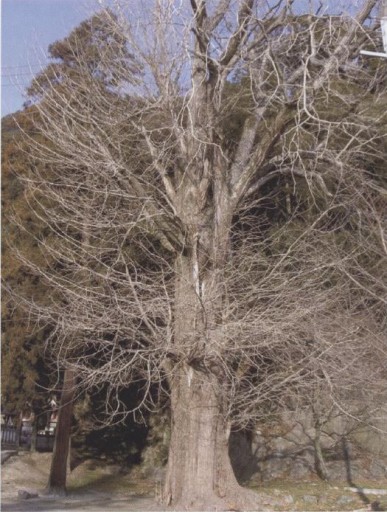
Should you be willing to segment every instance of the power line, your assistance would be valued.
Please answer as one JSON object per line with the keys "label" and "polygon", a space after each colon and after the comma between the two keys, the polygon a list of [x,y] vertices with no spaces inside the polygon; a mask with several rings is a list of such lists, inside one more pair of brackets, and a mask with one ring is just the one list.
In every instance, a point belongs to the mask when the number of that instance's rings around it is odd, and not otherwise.
{"label": "power line", "polygon": [[29,69],[38,67],[40,68],[44,67],[44,66],[40,64],[28,65],[30,64],[27,64],[23,65],[5,66],[1,66],[2,71],[3,70],[12,69],[26,68],[30,68]]}
{"label": "power line", "polygon": [[2,82],[1,87],[25,87],[30,85],[30,83],[21,83],[7,84],[3,84]]}
{"label": "power line", "polygon": [[13,74],[0,74],[1,78],[9,78],[23,76],[35,76],[35,73],[15,73]]}

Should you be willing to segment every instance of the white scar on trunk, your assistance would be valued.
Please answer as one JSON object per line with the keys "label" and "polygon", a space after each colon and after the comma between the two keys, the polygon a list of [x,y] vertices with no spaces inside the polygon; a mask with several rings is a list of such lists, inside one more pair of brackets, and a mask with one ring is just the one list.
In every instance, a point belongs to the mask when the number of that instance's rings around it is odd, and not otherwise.
{"label": "white scar on trunk", "polygon": [[193,376],[193,368],[191,367],[190,366],[187,373],[188,387],[192,386],[191,385],[191,384]]}
{"label": "white scar on trunk", "polygon": [[201,298],[201,290],[199,273],[198,252],[199,237],[199,233],[196,233],[194,237],[193,252],[193,278],[195,285],[195,290],[199,298],[200,296]]}

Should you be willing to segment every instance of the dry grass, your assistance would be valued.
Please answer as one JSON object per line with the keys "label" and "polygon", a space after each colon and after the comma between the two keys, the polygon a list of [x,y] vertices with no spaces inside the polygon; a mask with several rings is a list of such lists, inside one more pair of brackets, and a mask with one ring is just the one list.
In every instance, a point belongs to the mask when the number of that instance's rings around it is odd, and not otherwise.
{"label": "dry grass", "polygon": [[68,488],[69,492],[80,490],[93,490],[97,489],[103,492],[132,494],[139,495],[153,495],[155,490],[155,483],[150,480],[141,479],[137,477],[135,478],[128,472],[123,472],[119,466],[106,465],[104,462],[86,461],[69,474],[68,481]]}
{"label": "dry grass", "polygon": [[[349,490],[348,482],[341,482],[327,483],[319,481],[307,481],[297,482],[278,480],[259,486],[251,486],[255,490],[276,497],[279,502],[283,501],[283,505],[275,508],[281,512],[290,511],[308,511],[313,512],[324,511],[387,510],[387,494],[367,494],[366,489],[378,489],[386,491],[387,487],[387,481],[362,481],[356,482],[360,489],[365,489],[364,493],[360,492],[356,493]],[[112,497],[118,498],[123,495],[141,498],[150,498],[154,496],[156,491],[156,482],[150,479],[140,479],[137,474],[122,471],[120,467],[90,460],[83,463],[68,475],[68,492],[73,495],[79,495],[96,492],[106,493]],[[51,454],[23,453],[16,457],[12,457],[2,468],[2,483],[3,497],[8,494],[13,495],[21,488],[43,488],[47,481],[49,469]],[[378,507],[371,505],[379,502]]]}
{"label": "dry grass", "polygon": [[319,511],[323,512],[334,511],[352,511],[360,509],[367,510],[382,510],[387,511],[387,496],[384,494],[370,494],[365,491],[368,489],[379,489],[386,492],[387,486],[387,481],[382,482],[368,481],[357,482],[358,492],[353,492],[347,488],[349,487],[348,482],[340,482],[328,483],[320,481],[305,481],[301,482],[281,481],[274,481],[266,484],[261,488],[254,487],[257,491],[261,490],[267,493],[279,496],[284,495],[290,495],[293,499],[293,503],[282,507],[278,507],[277,510],[282,511],[288,510],[297,511]]}

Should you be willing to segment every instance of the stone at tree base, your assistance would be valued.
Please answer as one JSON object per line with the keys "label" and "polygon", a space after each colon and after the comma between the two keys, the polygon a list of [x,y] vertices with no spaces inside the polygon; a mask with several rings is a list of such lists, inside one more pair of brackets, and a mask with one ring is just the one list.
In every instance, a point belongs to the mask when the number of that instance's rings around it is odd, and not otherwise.
{"label": "stone at tree base", "polygon": [[19,499],[25,500],[39,497],[39,494],[35,492],[31,491],[24,490],[20,490],[19,489],[18,494]]}
{"label": "stone at tree base", "polygon": [[67,494],[67,492],[65,488],[60,487],[56,487],[50,486],[52,487],[47,487],[43,490],[42,495],[54,497],[65,497]]}
{"label": "stone at tree base", "polygon": [[351,496],[347,496],[343,495],[344,496],[340,496],[336,501],[337,505],[346,505],[352,502],[353,502],[353,498]]}
{"label": "stone at tree base", "polygon": [[294,497],[289,494],[285,494],[281,491],[276,489],[276,490],[273,491],[273,495],[276,497],[280,498],[280,500],[281,506],[288,505],[292,505],[294,502]]}
{"label": "stone at tree base", "polygon": [[312,504],[317,504],[318,500],[316,496],[312,495],[306,495],[302,498],[305,503]]}

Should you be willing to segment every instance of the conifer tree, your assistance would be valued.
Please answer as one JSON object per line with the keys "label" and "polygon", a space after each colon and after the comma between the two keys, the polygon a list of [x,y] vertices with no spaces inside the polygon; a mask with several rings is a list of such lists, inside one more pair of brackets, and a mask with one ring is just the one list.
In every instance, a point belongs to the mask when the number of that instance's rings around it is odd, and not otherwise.
{"label": "conifer tree", "polygon": [[51,385],[50,369],[44,357],[44,339],[47,334],[47,327],[36,325],[24,307],[19,307],[6,290],[10,288],[20,296],[34,296],[37,301],[43,304],[47,290],[38,274],[31,273],[28,265],[23,264],[15,255],[20,250],[30,262],[35,262],[42,269],[47,263],[40,251],[36,240],[43,235],[44,226],[29,207],[25,196],[26,188],[23,183],[29,172],[29,160],[26,155],[22,132],[32,134],[33,130],[32,118],[36,113],[33,108],[2,119],[2,279],[5,286],[2,298],[2,404],[7,411],[19,414],[29,402],[40,422],[45,412],[46,389]]}
{"label": "conifer tree", "polygon": [[[49,55],[53,62],[44,70],[35,77],[27,92],[30,98],[29,104],[43,102],[45,94],[54,89],[57,94],[64,94],[70,105],[72,101],[71,96],[73,92],[78,96],[77,101],[88,101],[89,85],[98,88],[98,92],[112,99],[117,95],[113,91],[120,83],[119,73],[125,73],[127,78],[138,71],[132,56],[127,50],[122,34],[111,32],[111,20],[116,20],[114,14],[108,9],[98,13],[82,23],[66,38],[49,46]],[[68,365],[67,357],[60,359],[60,369],[64,371],[58,420],[56,428],[54,450],[47,490],[48,494],[62,494],[66,492],[66,476],[71,430],[73,403],[76,396],[77,381],[75,372]],[[81,219],[80,238],[87,249],[90,242],[87,224],[83,224]],[[35,199],[36,219],[40,218],[41,208],[48,207],[43,205],[44,200],[39,193]],[[41,245],[55,247],[56,241],[60,237],[60,233],[54,229],[52,241],[45,237]],[[31,176],[25,176],[25,168],[16,181],[27,188]],[[44,138],[33,140],[50,150],[52,146],[49,140]],[[45,180],[55,179],[55,174],[40,167]],[[27,252],[23,251],[23,258],[39,266],[40,270],[48,268],[33,261]],[[48,322],[52,329],[51,336],[56,337],[56,325],[52,322]],[[24,221],[19,215],[18,224],[29,230]],[[68,350],[71,357],[76,357],[77,351]],[[44,123],[45,112],[39,121]],[[24,129],[25,137],[32,136]],[[83,272],[83,279],[88,279],[88,275]],[[31,188],[35,188],[30,181]]]}

